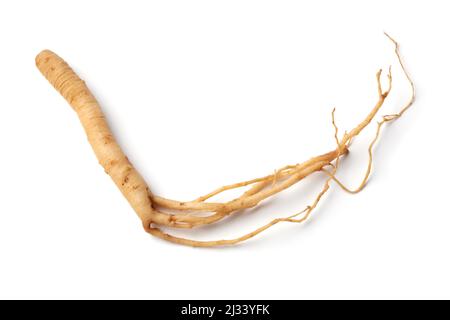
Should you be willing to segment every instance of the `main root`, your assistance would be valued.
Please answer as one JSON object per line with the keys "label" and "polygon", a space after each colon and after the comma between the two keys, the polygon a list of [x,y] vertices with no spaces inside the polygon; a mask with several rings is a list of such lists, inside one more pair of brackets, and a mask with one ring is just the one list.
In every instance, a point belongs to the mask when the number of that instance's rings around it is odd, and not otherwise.
{"label": "main root", "polygon": [[[414,85],[405,68],[399,52],[399,45],[393,38],[385,34],[395,44],[395,53],[400,66],[411,87],[411,98],[398,113],[382,116],[368,150],[369,158],[367,168],[361,183],[356,189],[347,188],[336,176],[340,160],[348,151],[351,143],[372,121],[384,103],[392,88],[391,68],[387,73],[388,85],[384,91],[381,82],[381,69],[376,74],[378,100],[367,116],[355,127],[340,138],[335,120],[335,108],[332,112],[332,124],[335,131],[334,137],[336,144],[335,149],[298,164],[285,166],[266,176],[221,187],[192,201],[182,202],[153,195],[145,182],[122,151],[111,132],[99,105],[85,84],[61,58],[52,52],[45,50],[36,57],[36,63],[39,69],[49,81],[66,99],[77,113],[88,137],[90,143],[100,163],[111,177],[141,219],[145,230],[156,237],[179,244],[197,247],[206,247],[232,245],[249,239],[281,222],[301,223],[309,217],[329,188],[332,181],[336,182],[343,190],[352,193],[360,192],[366,184],[372,171],[373,159],[373,148],[378,140],[383,124],[397,120],[413,104],[415,96]],[[312,202],[304,210],[289,216],[275,219],[249,233],[234,239],[209,241],[200,241],[178,237],[163,231],[160,227],[183,228],[193,228],[214,223],[243,210],[255,207],[263,201],[287,189],[315,172],[324,172],[328,177],[321,190]],[[245,187],[249,188],[238,197],[228,202],[206,202],[211,198],[226,191]]]}

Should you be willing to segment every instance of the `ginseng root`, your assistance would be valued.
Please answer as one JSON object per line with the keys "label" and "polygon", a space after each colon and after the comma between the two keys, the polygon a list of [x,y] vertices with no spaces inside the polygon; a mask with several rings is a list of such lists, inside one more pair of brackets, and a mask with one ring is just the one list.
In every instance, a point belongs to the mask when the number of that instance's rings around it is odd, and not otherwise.
{"label": "ginseng root", "polygon": [[[198,247],[207,247],[231,245],[247,240],[281,222],[301,223],[307,219],[330,187],[330,183],[334,181],[347,192],[354,193],[361,191],[366,184],[372,170],[373,148],[379,137],[383,125],[399,118],[413,104],[415,96],[414,84],[406,71],[400,55],[398,43],[387,34],[385,35],[395,44],[395,53],[401,68],[411,87],[411,98],[397,114],[384,115],[378,123],[375,135],[368,148],[369,158],[367,169],[361,184],[354,190],[347,188],[336,176],[340,159],[348,152],[351,143],[372,121],[391,92],[392,84],[391,68],[387,73],[388,85],[386,89],[382,88],[381,80],[382,70],[376,73],[378,99],[366,117],[350,131],[345,132],[340,139],[334,117],[334,108],[332,114],[332,122],[335,132],[334,138],[336,143],[335,149],[298,164],[285,166],[266,176],[221,187],[192,201],[179,201],[168,199],[154,195],[142,177],[133,166],[116,141],[109,127],[99,104],[86,85],[63,59],[49,50],[44,50],[36,56],[36,65],[41,72],[54,87],[68,102],[77,114],[86,133],[89,142],[100,164],[111,178],[140,218],[146,231],[159,238],[180,244]],[[287,189],[315,172],[324,172],[328,177],[318,195],[304,210],[289,216],[275,219],[249,233],[237,238],[228,240],[200,241],[177,237],[164,232],[161,228],[193,228],[214,223],[248,208],[253,208],[263,201]],[[240,196],[228,202],[212,202],[206,201],[225,191],[244,187],[248,189]]]}

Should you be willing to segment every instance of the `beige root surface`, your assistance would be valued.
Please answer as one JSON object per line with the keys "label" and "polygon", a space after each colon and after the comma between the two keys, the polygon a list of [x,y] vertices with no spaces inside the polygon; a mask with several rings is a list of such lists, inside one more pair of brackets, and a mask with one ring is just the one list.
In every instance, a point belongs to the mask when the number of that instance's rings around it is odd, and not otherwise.
{"label": "beige root surface", "polygon": [[[347,192],[356,193],[362,190],[366,184],[372,170],[373,158],[373,148],[379,137],[383,125],[399,118],[414,103],[415,93],[414,84],[406,71],[399,53],[398,43],[388,35],[387,36],[395,44],[395,53],[403,72],[411,87],[411,98],[397,114],[384,115],[378,123],[376,133],[368,148],[369,159],[366,172],[360,185],[354,189],[348,189],[336,176],[340,158],[347,153],[351,142],[370,124],[384,103],[392,88],[391,69],[387,74],[388,82],[387,90],[383,90],[381,82],[381,70],[377,72],[378,99],[366,117],[351,130],[339,138],[334,118],[335,109],[332,113],[332,124],[335,130],[336,149],[297,164],[285,166],[266,176],[221,187],[194,200],[185,202],[168,199],[152,194],[147,184],[128,159],[116,141],[108,125],[100,106],[86,85],[62,58],[47,49],[36,56],[36,65],[41,72],[54,87],[69,103],[77,114],[99,162],[141,219],[145,230],[156,237],[179,244],[197,247],[207,247],[231,245],[247,240],[281,222],[301,223],[307,219],[330,187],[330,183],[334,181]],[[283,191],[315,172],[324,172],[329,176],[318,195],[304,210],[289,216],[275,219],[249,233],[235,239],[207,241],[200,241],[177,237],[163,231],[160,227],[183,228],[192,228],[215,223],[231,215],[256,206],[263,201]],[[225,191],[245,187],[249,188],[240,196],[228,202],[208,202],[209,199]]]}

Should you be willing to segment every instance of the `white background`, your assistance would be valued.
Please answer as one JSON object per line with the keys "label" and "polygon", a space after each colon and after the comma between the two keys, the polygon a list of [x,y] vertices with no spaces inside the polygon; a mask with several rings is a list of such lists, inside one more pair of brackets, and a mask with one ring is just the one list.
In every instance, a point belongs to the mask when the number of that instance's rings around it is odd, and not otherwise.
{"label": "white background", "polygon": [[[0,298],[151,298],[155,299],[238,298],[450,298],[450,217],[448,198],[449,121],[450,21],[447,1],[205,1],[6,1],[0,3],[0,168]],[[417,86],[417,103],[398,121],[386,128],[376,149],[374,172],[366,189],[358,195],[348,195],[334,185],[311,219],[303,225],[280,225],[243,244],[230,248],[198,249],[169,244],[144,233],[138,218],[96,161],[75,113],[34,67],[34,56],[46,47],[65,58],[87,82],[100,101],[123,148],[157,194],[187,201],[222,185],[267,174],[284,165],[300,162],[334,148],[330,114],[334,106],[341,133],[360,122],[377,100],[375,71],[393,65],[393,91],[381,113],[396,112],[408,98],[408,87],[396,61],[392,45],[382,33],[390,32],[400,43],[404,60]],[[272,200],[264,202],[260,209],[247,211],[216,226],[182,233],[196,239],[230,238],[249,231],[275,217],[292,214],[310,203],[326,178],[319,173]],[[354,142],[350,155],[343,160],[340,175],[349,185],[358,185],[366,166],[368,142],[375,129],[373,124]]]}

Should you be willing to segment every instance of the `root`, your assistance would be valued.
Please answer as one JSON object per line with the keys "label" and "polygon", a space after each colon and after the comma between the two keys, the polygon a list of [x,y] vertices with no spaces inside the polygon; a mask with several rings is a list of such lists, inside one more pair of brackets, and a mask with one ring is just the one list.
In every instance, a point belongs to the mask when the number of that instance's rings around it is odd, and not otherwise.
{"label": "root", "polygon": [[366,185],[370,176],[373,166],[373,150],[374,146],[379,139],[380,133],[382,128],[386,123],[395,121],[403,115],[405,111],[409,109],[414,102],[416,93],[415,86],[410,77],[404,66],[404,64],[399,51],[399,45],[389,34],[385,33],[385,34],[393,43],[395,47],[395,52],[398,61],[403,73],[407,80],[410,86],[411,90],[411,94],[410,98],[407,102],[401,109],[397,114],[382,115],[381,121],[377,122],[377,126],[375,134],[369,145],[368,150],[368,162],[366,171],[362,180],[358,187],[351,189],[347,187],[336,177],[334,173],[329,172],[324,169],[323,171],[328,175],[345,191],[349,193],[354,194],[359,193]]}
{"label": "root", "polygon": [[[413,104],[415,97],[415,87],[405,68],[399,52],[399,44],[387,34],[385,35],[395,44],[395,54],[403,72],[411,87],[411,98],[398,113],[383,116],[377,124],[377,130],[368,148],[368,165],[361,183],[356,189],[349,189],[336,176],[340,160],[348,151],[351,143],[372,121],[384,103],[392,88],[391,67],[387,73],[388,85],[384,91],[381,82],[381,69],[376,74],[378,100],[364,119],[350,131],[346,131],[339,140],[338,129],[335,120],[335,109],[331,112],[331,117],[336,145],[335,149],[298,164],[284,166],[265,176],[220,187],[191,201],[184,202],[165,198],[152,194],[148,186],[122,151],[111,132],[99,105],[85,84],[61,58],[49,51],[44,51],[37,56],[36,63],[39,69],[54,87],[66,98],[78,115],[84,127],[90,143],[100,163],[111,177],[141,219],[145,230],[154,236],[174,243],[197,247],[210,247],[236,244],[248,240],[281,222],[301,223],[308,219],[329,189],[332,181],[346,191],[352,193],[358,193],[364,188],[372,172],[373,158],[373,148],[379,138],[383,125],[399,118]],[[275,219],[249,233],[233,239],[226,240],[200,241],[177,237],[166,232],[162,228],[193,228],[211,224],[253,207],[298,183],[315,172],[325,172],[328,176],[321,190],[305,209],[292,215]],[[229,201],[221,202],[209,202],[210,199],[228,190],[247,188],[239,196]],[[332,167],[330,171],[325,167]]]}

